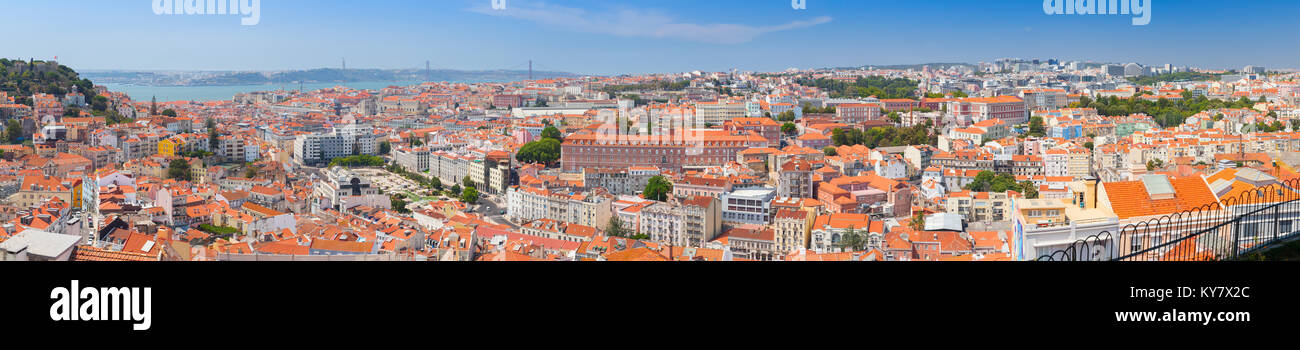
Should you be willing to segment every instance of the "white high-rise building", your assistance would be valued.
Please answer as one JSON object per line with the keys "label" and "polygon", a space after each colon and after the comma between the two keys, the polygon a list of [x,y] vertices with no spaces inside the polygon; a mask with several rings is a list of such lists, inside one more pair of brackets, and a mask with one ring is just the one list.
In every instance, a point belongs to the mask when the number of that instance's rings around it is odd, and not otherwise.
{"label": "white high-rise building", "polygon": [[336,158],[358,155],[374,155],[378,153],[378,138],[370,126],[351,124],[336,128],[332,132],[303,135],[298,135],[294,143],[294,158],[299,164],[311,165],[328,163]]}

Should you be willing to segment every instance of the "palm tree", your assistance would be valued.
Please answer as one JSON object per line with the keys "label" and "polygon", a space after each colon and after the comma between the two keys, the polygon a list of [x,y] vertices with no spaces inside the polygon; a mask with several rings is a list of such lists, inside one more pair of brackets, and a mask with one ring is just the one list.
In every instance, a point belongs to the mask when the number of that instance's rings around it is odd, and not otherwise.
{"label": "palm tree", "polygon": [[926,216],[922,213],[917,213],[911,218],[910,226],[913,230],[918,231],[924,231],[926,223]]}
{"label": "palm tree", "polygon": [[845,233],[844,233],[840,242],[836,246],[840,248],[852,251],[861,251],[866,250],[869,244],[867,232],[858,231],[851,225]]}

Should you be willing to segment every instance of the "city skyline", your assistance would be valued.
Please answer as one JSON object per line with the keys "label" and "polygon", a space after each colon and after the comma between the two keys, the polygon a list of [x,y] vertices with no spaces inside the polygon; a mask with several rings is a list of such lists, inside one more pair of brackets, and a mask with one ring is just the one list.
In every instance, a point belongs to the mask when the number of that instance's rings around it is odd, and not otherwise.
{"label": "city skyline", "polygon": [[[1277,44],[1298,25],[1282,17],[1300,4],[1280,1],[1233,3],[1241,15],[1224,15],[1214,1],[1183,1],[1176,4],[1154,3],[1149,26],[1130,25],[1130,16],[1077,16],[1045,14],[1041,1],[988,2],[941,1],[941,6],[873,1],[807,1],[807,10],[794,10],[788,1],[641,2],[545,1],[510,0],[506,10],[494,10],[488,0],[431,2],[391,1],[373,3],[265,1],[257,26],[241,26],[237,16],[163,16],[154,14],[149,0],[133,4],[74,1],[24,3],[0,16],[0,29],[45,34],[17,36],[0,52],[0,58],[60,58],[61,63],[83,70],[259,71],[336,68],[345,57],[349,67],[386,69],[421,68],[430,60],[434,69],[476,70],[525,69],[531,58],[535,69],[597,75],[739,70],[760,71],[942,62],[978,63],[1009,57],[1188,66],[1215,69],[1234,69],[1249,65],[1281,69],[1297,67],[1294,50]],[[1231,49],[1210,50],[1206,42],[1238,42]],[[72,3],[85,11],[58,12]],[[320,25],[346,21],[357,25],[340,26]],[[70,28],[101,28],[93,31],[78,31]]]}

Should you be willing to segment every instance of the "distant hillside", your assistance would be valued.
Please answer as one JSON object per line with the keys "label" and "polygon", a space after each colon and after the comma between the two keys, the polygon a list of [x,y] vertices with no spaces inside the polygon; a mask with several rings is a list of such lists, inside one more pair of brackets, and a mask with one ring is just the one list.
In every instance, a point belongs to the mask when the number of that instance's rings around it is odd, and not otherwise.
{"label": "distant hillside", "polygon": [[1178,82],[1201,81],[1217,81],[1222,78],[1218,75],[1193,72],[1180,72],[1146,77],[1134,77],[1127,79],[1134,83],[1142,86],[1151,85],[1166,82]]}
{"label": "distant hillside", "polygon": [[886,65],[866,65],[858,67],[848,67],[834,68],[837,69],[857,69],[873,67],[877,69],[894,70],[909,70],[907,69],[919,70],[928,65],[932,69],[947,69],[951,67],[958,66],[975,68],[978,66],[965,63],[925,63],[923,64]]}
{"label": "distant hillside", "polygon": [[[102,76],[110,82],[151,86],[216,86],[306,83],[337,83],[403,81],[510,81],[527,80],[528,71],[513,70],[467,71],[441,69],[428,71],[420,69],[347,69],[320,68],[320,69],[273,72],[171,72],[164,73],[107,71],[90,73],[87,75]],[[579,76],[569,72],[533,72],[534,79],[544,79],[562,77],[574,77]]]}
{"label": "distant hillside", "polygon": [[71,91],[74,86],[82,93],[89,97],[95,96],[94,85],[90,80],[81,78],[77,72],[70,68],[53,62],[37,61],[13,61],[6,59],[0,59],[0,90],[15,98],[16,103],[32,106],[31,95],[38,93],[46,93],[61,97]]}

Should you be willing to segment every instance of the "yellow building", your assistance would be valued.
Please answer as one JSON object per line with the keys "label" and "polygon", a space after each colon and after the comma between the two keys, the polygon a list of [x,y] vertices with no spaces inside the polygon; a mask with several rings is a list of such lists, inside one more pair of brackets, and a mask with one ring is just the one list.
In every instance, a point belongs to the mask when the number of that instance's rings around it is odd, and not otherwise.
{"label": "yellow building", "polygon": [[168,138],[158,142],[158,154],[162,156],[169,157],[174,157],[178,151],[180,151],[183,145],[183,141],[177,138]]}
{"label": "yellow building", "polygon": [[70,203],[74,208],[82,205],[82,179],[73,177],[67,178],[46,175],[40,176],[30,175],[23,178],[23,183],[16,193],[9,197],[10,203],[20,208],[31,208],[39,206],[51,197],[57,197],[65,203]]}

